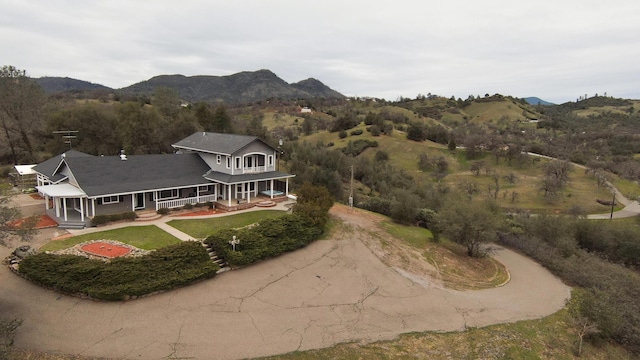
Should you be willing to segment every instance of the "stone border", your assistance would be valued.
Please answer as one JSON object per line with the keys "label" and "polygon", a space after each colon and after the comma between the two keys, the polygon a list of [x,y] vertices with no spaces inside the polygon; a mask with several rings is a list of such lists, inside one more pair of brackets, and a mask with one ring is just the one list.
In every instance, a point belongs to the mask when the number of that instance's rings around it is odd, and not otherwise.
{"label": "stone border", "polygon": [[77,244],[72,247],[65,249],[54,251],[47,251],[47,253],[58,255],[72,255],[85,257],[91,259],[95,259],[104,261],[109,262],[112,258],[87,253],[80,248],[84,246],[93,243],[105,243],[119,246],[124,247],[130,249],[130,252],[120,257],[141,257],[149,254],[153,251],[140,249],[130,245],[118,241],[105,239],[99,240],[93,240]]}

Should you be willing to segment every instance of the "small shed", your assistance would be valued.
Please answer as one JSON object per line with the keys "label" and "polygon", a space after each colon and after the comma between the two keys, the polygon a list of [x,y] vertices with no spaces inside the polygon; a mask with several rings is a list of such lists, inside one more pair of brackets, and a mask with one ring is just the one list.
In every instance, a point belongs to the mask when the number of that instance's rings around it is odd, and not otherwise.
{"label": "small shed", "polygon": [[13,186],[23,187],[34,187],[36,184],[36,179],[37,173],[32,169],[37,165],[33,164],[34,165],[15,165],[14,170],[16,171],[9,174],[11,182]]}

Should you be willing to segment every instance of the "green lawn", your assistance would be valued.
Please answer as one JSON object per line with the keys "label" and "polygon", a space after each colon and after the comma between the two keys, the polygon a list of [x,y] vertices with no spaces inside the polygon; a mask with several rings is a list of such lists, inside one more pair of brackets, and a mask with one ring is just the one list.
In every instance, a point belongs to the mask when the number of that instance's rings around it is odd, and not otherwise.
{"label": "green lawn", "polygon": [[431,240],[432,236],[431,232],[427,229],[414,226],[408,226],[394,223],[390,220],[386,220],[380,223],[381,227],[388,233],[393,236],[404,240],[416,248],[423,249],[430,240]]}
{"label": "green lawn", "polygon": [[262,210],[258,211],[246,212],[234,215],[219,217],[205,219],[175,220],[168,222],[169,225],[195,238],[202,239],[222,229],[231,228],[240,228],[260,221],[260,220],[282,216],[286,212],[277,210]]}
{"label": "green lawn", "polygon": [[168,245],[180,243],[180,240],[157,227],[153,225],[147,226],[133,226],[80,235],[61,240],[52,241],[42,246],[39,251],[55,251],[71,247],[77,244],[93,240],[112,240],[119,241],[144,250],[152,250],[164,247]]}

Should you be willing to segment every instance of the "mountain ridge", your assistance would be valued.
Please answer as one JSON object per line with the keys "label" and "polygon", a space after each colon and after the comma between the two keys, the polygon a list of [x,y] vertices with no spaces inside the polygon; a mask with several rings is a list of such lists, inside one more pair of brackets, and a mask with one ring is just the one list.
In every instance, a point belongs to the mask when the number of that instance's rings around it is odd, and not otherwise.
{"label": "mountain ridge", "polygon": [[35,80],[48,94],[71,91],[82,91],[99,89],[112,91],[118,93],[151,96],[157,87],[166,87],[175,91],[181,99],[191,102],[197,102],[201,101],[210,103],[223,102],[232,104],[243,103],[249,103],[274,98],[290,99],[323,97],[328,98],[346,98],[342,94],[330,88],[317,79],[312,78],[289,84],[270,70],[263,69],[255,71],[245,71],[226,76],[204,75],[187,76],[179,74],[167,75],[158,75],[146,80],[118,89],[112,89],[105,86],[75,79],[58,77],[43,77]]}

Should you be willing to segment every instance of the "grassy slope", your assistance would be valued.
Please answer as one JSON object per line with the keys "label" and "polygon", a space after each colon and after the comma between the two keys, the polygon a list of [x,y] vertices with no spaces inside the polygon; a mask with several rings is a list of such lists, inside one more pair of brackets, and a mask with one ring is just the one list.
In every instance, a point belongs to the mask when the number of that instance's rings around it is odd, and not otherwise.
{"label": "grassy slope", "polygon": [[[294,352],[277,356],[269,357],[265,359],[410,359],[423,358],[436,360],[443,359],[577,359],[573,354],[576,340],[573,330],[569,325],[570,321],[566,311],[562,311],[542,319],[490,326],[483,328],[471,328],[461,332],[440,333],[432,332],[403,334],[393,341],[381,341],[368,344],[347,343],[324,349]],[[613,345],[599,346],[586,343],[581,359],[632,359],[633,355],[618,346]]]}
{"label": "grassy slope", "polygon": [[253,224],[263,219],[277,217],[282,215],[286,212],[274,210],[261,210],[241,213],[234,215],[204,219],[171,220],[168,224],[171,226],[196,238],[203,239],[215,232],[227,228],[238,228]]}
{"label": "grassy slope", "polygon": [[114,240],[122,242],[144,250],[154,250],[168,245],[180,243],[180,240],[153,225],[147,226],[135,226],[109,230],[76,236],[61,240],[52,241],[44,245],[40,248],[40,252],[47,251],[54,251],[71,247],[77,244],[93,240]]}
{"label": "grassy slope", "polygon": [[[604,188],[598,188],[595,179],[576,168],[572,171],[570,185],[555,199],[545,199],[538,190],[542,177],[542,166],[547,160],[530,159],[527,163],[521,166],[514,164],[510,167],[504,159],[496,165],[495,159],[487,154],[481,160],[500,176],[499,184],[501,189],[497,199],[498,204],[505,208],[529,209],[535,212],[562,212],[573,206],[578,206],[590,213],[606,212],[607,208],[597,203],[595,199],[609,199],[610,193]],[[375,138],[365,131],[362,135],[339,138],[337,133],[322,131],[309,136],[301,137],[299,141],[306,141],[312,143],[319,141],[326,143],[333,142],[336,149],[346,146],[347,142],[360,138],[378,141],[378,148],[369,148],[359,156],[372,158],[377,150],[387,151],[390,161],[395,167],[403,169],[413,176],[416,181],[423,183],[433,181],[431,174],[421,172],[418,168],[418,155],[425,152],[428,156],[444,156],[449,163],[449,174],[443,181],[453,187],[466,180],[476,182],[480,193],[475,196],[488,197],[488,186],[493,184],[493,177],[482,172],[480,176],[475,176],[469,171],[470,161],[466,160],[462,149],[453,153],[446,149],[446,146],[428,141],[418,142],[407,140],[405,134],[397,131],[391,137],[382,135]],[[519,178],[514,185],[508,184],[502,177],[512,172]],[[517,193],[515,202],[510,201],[513,192]],[[357,128],[366,128],[362,122]]]}

